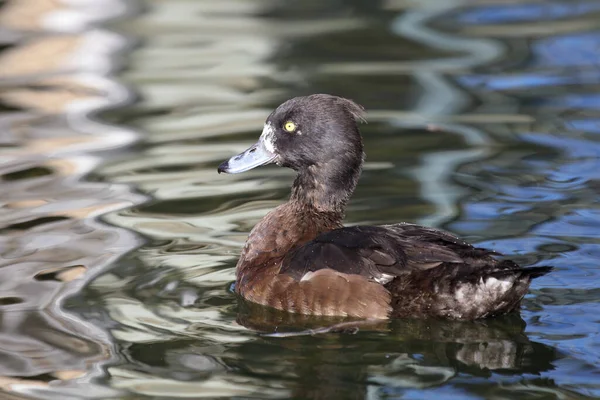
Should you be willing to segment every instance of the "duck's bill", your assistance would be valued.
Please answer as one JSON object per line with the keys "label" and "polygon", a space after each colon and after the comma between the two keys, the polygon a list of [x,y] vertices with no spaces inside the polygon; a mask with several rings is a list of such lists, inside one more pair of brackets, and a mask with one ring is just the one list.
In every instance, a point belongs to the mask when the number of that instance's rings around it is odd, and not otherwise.
{"label": "duck's bill", "polygon": [[223,172],[232,174],[244,172],[254,168],[274,162],[276,158],[275,154],[271,152],[266,148],[262,136],[258,142],[243,152],[233,157],[219,165],[218,170],[219,173]]}

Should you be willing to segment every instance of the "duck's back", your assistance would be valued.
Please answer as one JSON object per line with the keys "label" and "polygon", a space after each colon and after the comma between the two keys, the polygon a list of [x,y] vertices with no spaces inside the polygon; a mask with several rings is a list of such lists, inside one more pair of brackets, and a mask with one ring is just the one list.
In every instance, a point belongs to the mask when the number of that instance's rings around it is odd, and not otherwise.
{"label": "duck's back", "polygon": [[[508,312],[517,309],[532,279],[550,271],[550,267],[521,268],[510,260],[496,260],[497,253],[475,247],[446,232],[411,224],[397,224],[383,226],[359,226],[336,229],[319,235],[313,240],[288,253],[281,263],[279,274],[298,282],[310,280],[317,283],[320,275],[327,276],[323,272],[330,271],[358,283],[354,277],[362,279],[364,283],[381,285],[390,295],[390,317],[441,317],[457,319],[475,319]],[[370,298],[357,299],[369,303]]]}

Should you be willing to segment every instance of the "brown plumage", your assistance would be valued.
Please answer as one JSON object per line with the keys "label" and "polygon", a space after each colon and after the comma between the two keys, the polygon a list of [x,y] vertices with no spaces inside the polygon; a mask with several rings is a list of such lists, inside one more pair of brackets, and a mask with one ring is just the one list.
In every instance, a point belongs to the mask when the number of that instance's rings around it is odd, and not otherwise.
{"label": "brown plumage", "polygon": [[289,202],[278,207],[262,219],[251,232],[237,264],[236,291],[248,301],[298,314],[378,319],[393,317],[440,317],[456,319],[476,319],[509,312],[517,309],[532,279],[550,271],[550,267],[521,268],[511,261],[495,259],[496,253],[475,247],[448,233],[436,229],[405,223],[381,226],[342,227],[346,204],[356,185],[364,158],[362,142],[356,120],[362,117],[362,108],[348,100],[328,95],[314,95],[289,100],[277,108],[268,118],[259,142],[244,152],[221,164],[219,172],[237,173],[268,163],[275,163],[298,171]]}

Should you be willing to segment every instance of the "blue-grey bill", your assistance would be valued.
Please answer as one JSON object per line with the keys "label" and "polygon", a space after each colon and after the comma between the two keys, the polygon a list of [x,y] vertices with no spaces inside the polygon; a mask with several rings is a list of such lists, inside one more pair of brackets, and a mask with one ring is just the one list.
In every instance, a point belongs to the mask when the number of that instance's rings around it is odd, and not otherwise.
{"label": "blue-grey bill", "polygon": [[244,172],[259,166],[271,163],[275,161],[276,155],[268,150],[267,150],[264,144],[262,137],[258,142],[243,152],[233,157],[219,165],[218,170],[219,173],[223,172],[232,174]]}

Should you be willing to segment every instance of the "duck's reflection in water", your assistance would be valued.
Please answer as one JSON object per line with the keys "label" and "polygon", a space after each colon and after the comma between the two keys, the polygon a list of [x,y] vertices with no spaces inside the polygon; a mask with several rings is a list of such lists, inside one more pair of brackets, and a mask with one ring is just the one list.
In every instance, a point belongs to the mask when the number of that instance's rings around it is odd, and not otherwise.
{"label": "duck's reflection in water", "polygon": [[[189,390],[190,384],[202,391],[218,386],[220,391],[249,397],[268,398],[339,399],[390,398],[412,389],[446,387],[439,384],[451,381],[453,386],[469,391],[472,387],[460,384],[475,377],[497,376],[493,380],[522,381],[553,368],[553,363],[561,356],[554,348],[530,340],[525,333],[525,323],[517,313],[497,318],[470,322],[439,320],[398,320],[356,325],[340,319],[325,319],[285,313],[241,301],[239,307],[223,311],[223,326],[199,325],[186,330],[187,338],[123,345],[121,353],[128,361],[122,365],[120,376],[137,376],[128,388],[139,384],[150,385],[167,397],[172,391]],[[236,318],[238,323],[248,329],[245,333],[235,330],[230,318]],[[157,379],[170,384],[158,389]]]}
{"label": "duck's reflection in water", "polygon": [[[434,386],[463,374],[485,377],[493,374],[512,375],[537,374],[553,368],[553,362],[560,356],[552,347],[529,340],[525,332],[526,323],[517,312],[500,317],[476,321],[420,320],[416,319],[356,325],[353,330],[351,323],[337,319],[324,319],[284,313],[243,302],[240,306],[237,321],[246,327],[263,333],[263,340],[279,348],[278,356],[281,361],[273,365],[270,372],[293,377],[297,380],[295,398],[366,398],[367,391],[397,388],[418,388]],[[265,369],[266,363],[255,356],[257,370],[250,365],[238,366],[257,372]],[[242,345],[237,351],[245,352]]]}

